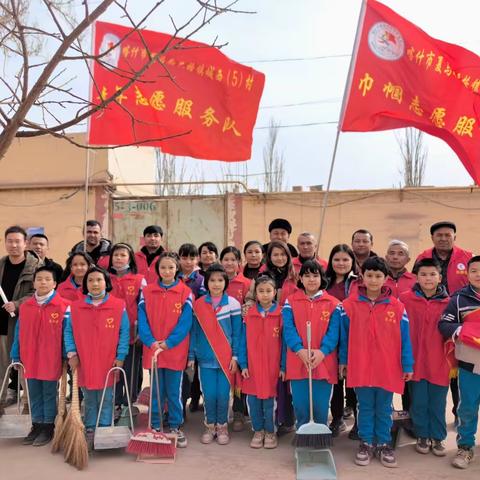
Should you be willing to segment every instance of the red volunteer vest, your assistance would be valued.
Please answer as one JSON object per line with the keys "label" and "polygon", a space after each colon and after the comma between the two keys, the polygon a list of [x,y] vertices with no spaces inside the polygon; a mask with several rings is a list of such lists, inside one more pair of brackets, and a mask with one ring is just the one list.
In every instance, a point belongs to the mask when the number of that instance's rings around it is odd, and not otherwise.
{"label": "red volunteer vest", "polygon": [[389,276],[386,281],[384,285],[390,288],[394,297],[397,298],[404,292],[410,291],[415,284],[417,280],[415,275],[409,272],[405,272],[396,280]]}
{"label": "red volunteer vest", "polygon": [[251,284],[251,280],[246,278],[242,273],[238,273],[232,280],[229,280],[228,289],[227,287],[226,293],[230,296],[234,298],[242,305],[245,303],[245,296],[249,291]]}
{"label": "red volunteer vest", "polygon": [[[125,305],[124,301],[113,296],[109,295],[105,302],[97,306],[87,303],[83,300],[74,302],[71,306],[71,319],[74,338],[80,363],[78,371],[78,380],[79,386],[92,390],[103,389],[108,371],[113,365],[116,359],[122,315]],[[113,386],[113,377],[112,375],[108,386]]]}
{"label": "red volunteer vest", "polygon": [[108,268],[110,259],[109,255],[102,255],[99,259],[97,263],[97,266],[104,269],[108,271]]}
{"label": "red volunteer vest", "polygon": [[[170,334],[177,324],[182,311],[183,306],[192,291],[180,280],[178,284],[168,289],[161,287],[158,282],[148,285],[144,288],[143,292],[148,323],[155,339],[158,341],[167,339]],[[157,357],[157,364],[158,368],[165,368],[178,371],[183,371],[186,367],[188,357],[189,335],[187,335],[185,339],[178,345],[173,348],[163,351]],[[150,370],[154,350],[144,345],[143,350],[143,367]]]}
{"label": "red volunteer vest", "polygon": [[[311,329],[312,337],[311,341],[312,349],[319,349],[323,338],[327,331],[331,314],[340,302],[334,297],[325,292],[323,294],[312,301],[307,296],[303,291],[299,290],[288,298],[288,302],[292,308],[295,326],[305,348],[307,348],[307,321],[311,321]],[[318,380],[326,380],[331,384],[336,384],[338,379],[338,363],[336,350],[323,360],[312,372],[312,378]],[[302,361],[298,358],[296,354],[287,348],[286,380],[296,380],[308,378],[308,372]]]}
{"label": "red volunteer vest", "polygon": [[[464,250],[458,247],[454,246],[447,270],[448,293],[451,295],[468,284],[467,273],[467,266],[468,262],[472,256],[472,252]],[[432,258],[433,247],[421,253],[417,258],[416,262],[424,258]]]}
{"label": "red volunteer vest", "polygon": [[146,255],[141,251],[135,252],[135,258],[137,266],[138,273],[144,275],[147,284],[155,283],[159,278],[156,272],[155,266],[158,260],[159,255],[154,258],[150,265],[148,265]]}
{"label": "red volunteer vest", "polygon": [[138,299],[142,281],[144,277],[140,274],[127,273],[126,275],[120,277],[111,273],[112,289],[111,294],[118,298],[123,299],[125,302],[130,325],[130,344],[135,343],[136,332],[136,328],[138,313]]}
{"label": "red volunteer vest", "polygon": [[415,360],[413,381],[426,380],[431,383],[442,386],[449,386],[449,374],[450,368],[445,351],[444,340],[438,329],[438,322],[449,301],[448,297],[441,300],[428,300],[421,296],[417,295],[413,290],[400,294],[400,300],[405,306],[409,320],[410,334],[413,351],[413,355]]}
{"label": "red volunteer vest", "polygon": [[65,281],[59,284],[57,288],[57,292],[62,298],[71,302],[84,299],[84,296],[82,292],[82,287],[76,287],[72,282],[72,278],[70,275]]}
{"label": "red volunteer vest", "polygon": [[213,306],[205,301],[205,297],[201,297],[195,301],[194,308],[197,319],[214,353],[219,364],[231,386],[236,383],[234,376],[230,371],[229,367],[232,357],[232,348],[216,316]]}
{"label": "red volunteer vest", "polygon": [[[299,290],[296,284],[293,280],[287,279],[286,279],[283,284],[282,288],[280,290],[280,297],[278,301],[281,307],[284,305],[288,297],[292,295]],[[278,293],[277,296],[278,298]]]}
{"label": "red volunteer vest", "polygon": [[278,304],[276,309],[271,312],[267,312],[265,316],[261,315],[256,304],[248,310],[244,320],[246,331],[247,351],[249,378],[243,379],[242,388],[243,393],[256,396],[261,399],[276,397],[277,393],[277,385],[279,376],[282,342],[282,325],[281,308]]}
{"label": "red volunteer vest", "polygon": [[368,301],[359,300],[358,294],[354,296],[349,296],[342,304],[350,320],[348,352],[347,386],[352,388],[359,387],[379,387],[391,392],[402,394],[404,390],[403,371],[401,361],[401,337],[400,324],[404,309],[403,304],[393,297],[389,296],[389,303],[378,303],[373,305]]}
{"label": "red volunteer vest", "polygon": [[58,293],[48,303],[40,306],[33,296],[19,306],[19,341],[21,362],[25,365],[25,378],[49,381],[55,381],[60,378],[62,371],[62,344],[63,320],[68,304]]}
{"label": "red volunteer vest", "polygon": [[480,308],[465,315],[463,324],[459,336],[459,340],[463,343],[473,348],[480,349]]}

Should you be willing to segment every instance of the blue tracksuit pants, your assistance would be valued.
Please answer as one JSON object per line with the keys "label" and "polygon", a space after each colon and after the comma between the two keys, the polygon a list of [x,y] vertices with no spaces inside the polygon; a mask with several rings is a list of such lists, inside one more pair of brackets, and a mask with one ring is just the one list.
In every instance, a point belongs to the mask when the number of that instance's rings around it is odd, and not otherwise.
{"label": "blue tracksuit pants", "polygon": [[458,383],[460,400],[457,412],[459,420],[457,430],[457,445],[472,448],[475,446],[475,435],[477,430],[478,420],[478,415],[480,404],[480,375],[468,371],[459,367]]}
{"label": "blue tracksuit pants", "polygon": [[247,395],[247,405],[252,424],[252,427],[255,432],[263,430],[266,432],[271,433],[275,432],[275,398],[261,399],[253,395]]}
{"label": "blue tracksuit pants", "polygon": [[446,422],[446,405],[448,390],[448,386],[446,387],[433,384],[425,380],[408,382],[410,393],[410,414],[417,438],[424,438],[438,440],[443,440],[447,437]]}
{"label": "blue tracksuit pants", "polygon": [[[303,379],[299,380],[291,380],[290,382],[297,429],[302,425],[309,422],[310,417],[309,412],[309,396],[308,379]],[[325,380],[312,380],[313,406],[314,422],[327,425],[330,399],[332,391],[332,385]]]}
{"label": "blue tracksuit pants", "polygon": [[358,427],[358,433],[361,440],[370,445],[378,445],[389,444],[391,441],[391,428],[393,423],[392,416],[392,407],[393,393],[377,387],[359,387],[354,389],[357,395],[358,409],[357,419]]}
{"label": "blue tracksuit pants", "polygon": [[[183,422],[182,382],[183,376],[183,371],[178,371],[165,368],[158,368],[160,403],[162,406],[161,412],[167,400],[168,404],[168,418],[170,429],[177,429]],[[150,379],[151,383],[152,405],[152,428],[156,429],[160,428],[160,423],[156,381],[155,377]]]}
{"label": "blue tracksuit pants", "polygon": [[[82,388],[84,399],[84,424],[87,429],[95,429],[101,401],[103,390],[93,390]],[[112,422],[112,416],[113,404],[112,406],[113,391],[112,387],[107,387],[105,394],[103,405],[99,421],[99,426],[110,426]]]}
{"label": "blue tracksuit pants", "polygon": [[228,422],[228,411],[230,396],[230,383],[221,368],[207,368],[199,366],[199,376],[201,388],[204,398],[204,405],[206,421],[207,424],[217,424],[222,425]]}
{"label": "blue tracksuit pants", "polygon": [[27,379],[30,400],[32,423],[54,423],[57,411],[56,397],[57,395],[57,381],[48,381],[33,379]]}

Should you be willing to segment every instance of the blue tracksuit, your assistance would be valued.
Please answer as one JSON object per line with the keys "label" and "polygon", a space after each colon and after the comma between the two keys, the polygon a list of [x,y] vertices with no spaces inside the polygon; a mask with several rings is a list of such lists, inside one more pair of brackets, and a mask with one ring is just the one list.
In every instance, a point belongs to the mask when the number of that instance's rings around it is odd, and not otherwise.
{"label": "blue tracksuit", "polygon": [[[198,321],[194,318],[190,345],[189,360],[198,360],[201,387],[204,397],[204,405],[207,424],[225,424],[228,419],[228,409],[230,394],[230,384],[219,364],[213,351]],[[238,301],[224,293],[215,311],[216,317],[232,348],[232,358],[238,360],[239,347],[242,327],[241,308]],[[213,302],[209,293],[205,297],[205,301],[210,304]]]}
{"label": "blue tracksuit", "polygon": [[[166,399],[168,402],[168,414],[169,424],[172,429],[177,429],[183,422],[182,382],[183,374],[183,370],[176,370],[165,368],[158,368],[159,391],[160,397],[160,404],[164,405]],[[177,323],[165,341],[169,349],[173,348],[180,344],[190,332],[192,327],[192,319],[193,311],[192,307],[193,295],[190,294],[183,306]],[[138,311],[138,332],[140,340],[149,347],[156,341],[161,339],[155,339],[151,330],[146,313],[145,300],[141,294]],[[152,398],[152,428],[158,429],[160,425],[157,393],[157,387],[155,378],[151,378]],[[179,279],[168,286],[160,282],[161,287],[167,289],[177,286]]]}
{"label": "blue tracksuit", "polygon": [[[458,380],[460,402],[457,411],[458,418],[457,435],[457,445],[462,447],[473,448],[475,444],[475,438],[478,422],[478,414],[480,406],[480,349],[469,349],[469,361],[463,358],[457,345],[456,354],[459,369]],[[455,340],[467,314],[477,311],[480,307],[480,298],[471,285],[470,284],[453,294],[448,305],[443,314],[439,323],[439,329],[445,339],[453,338]]]}
{"label": "blue tracksuit", "polygon": [[[293,311],[287,299],[282,311],[283,325],[283,336],[282,371],[286,370],[286,349],[287,347],[295,353],[304,348],[308,345],[303,345],[302,340],[295,326]],[[290,380],[294,410],[296,419],[296,427],[298,428],[309,421],[309,395],[308,378],[299,380]],[[314,422],[327,424],[329,405],[332,389],[332,385],[326,380],[321,380],[313,379],[312,385]],[[312,349],[319,349],[326,356],[335,351],[338,345],[340,333],[340,317],[335,310],[330,319],[327,332],[322,340],[321,345],[312,345]],[[319,291],[314,298],[322,295],[322,291]]]}
{"label": "blue tracksuit", "polygon": [[[355,388],[358,404],[358,413],[357,417],[359,437],[364,442],[370,445],[382,445],[391,443],[392,411],[393,392],[377,387],[364,386]],[[404,309],[400,323],[401,343],[401,361],[403,373],[412,373],[414,361],[411,341],[410,341],[408,317]],[[348,365],[348,351],[350,319],[341,305],[336,309],[341,318],[341,329],[339,353],[339,364]],[[359,297],[361,301],[370,302],[374,310],[377,304],[390,302],[388,295],[383,295],[373,302],[360,292]],[[382,369],[381,364],[374,368]]]}
{"label": "blue tracksuit", "polygon": [[[86,388],[82,388],[84,399],[84,408],[85,406],[84,421],[85,427],[90,430],[95,428],[100,406],[102,394],[102,390],[91,390]],[[119,336],[119,341],[116,354],[116,360],[120,361],[124,361],[129,351],[130,329],[130,325],[127,312],[124,308],[122,315]],[[107,387],[103,405],[99,420],[99,426],[107,426],[111,425],[112,419],[112,413],[113,387]],[[64,344],[66,352],[75,352],[77,351],[73,334],[71,319],[69,317],[65,323],[64,334]],[[85,302],[91,304],[92,300],[90,296],[86,296]],[[107,301],[109,293],[103,299],[101,304]]]}

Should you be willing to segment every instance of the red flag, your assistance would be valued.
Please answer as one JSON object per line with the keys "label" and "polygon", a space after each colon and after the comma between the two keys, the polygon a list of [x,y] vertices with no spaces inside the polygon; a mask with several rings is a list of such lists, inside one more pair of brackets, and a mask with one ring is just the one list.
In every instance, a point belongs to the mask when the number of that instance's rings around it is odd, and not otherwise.
{"label": "red flag", "polygon": [[346,106],[339,128],[344,131],[378,131],[412,126],[445,140],[456,153],[475,182],[480,184],[480,96],[480,57],[461,47],[432,38],[419,28],[379,2],[368,0],[360,24],[358,35],[358,44],[353,73],[345,96]]}
{"label": "red flag", "polygon": [[[229,161],[240,161],[249,159],[251,155],[252,133],[265,80],[265,75],[231,60],[216,48],[196,42],[177,38],[173,42],[174,49],[161,56],[141,77],[104,109],[90,118],[89,143],[93,145],[125,145],[140,142],[147,146],[159,146],[163,152],[182,156]],[[123,26],[101,22],[95,24],[94,56],[104,52],[123,39],[120,44],[102,59],[113,67],[108,69],[96,62],[94,66],[91,98],[92,103],[98,104],[128,82],[124,74],[139,69],[148,62],[147,51],[139,33]],[[141,34],[153,56],[161,51],[171,39],[170,35],[142,29]],[[191,133],[164,140],[148,141],[177,135],[185,132]],[[137,120],[132,127],[132,117]]]}

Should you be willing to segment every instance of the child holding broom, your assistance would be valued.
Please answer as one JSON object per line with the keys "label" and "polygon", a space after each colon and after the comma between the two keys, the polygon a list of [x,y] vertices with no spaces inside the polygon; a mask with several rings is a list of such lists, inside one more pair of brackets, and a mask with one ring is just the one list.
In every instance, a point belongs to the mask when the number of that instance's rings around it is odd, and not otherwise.
{"label": "child holding broom", "polygon": [[[141,386],[142,373],[141,364],[141,356],[142,352],[141,345],[137,337],[137,320],[138,304],[140,299],[141,291],[147,284],[143,275],[137,273],[137,267],[135,259],[135,253],[130,245],[123,243],[117,243],[111,248],[108,270],[110,274],[112,283],[112,295],[125,301],[128,316],[130,324],[130,344],[128,354],[125,360],[124,365],[126,376],[129,382],[128,386],[131,402],[135,402]],[[116,388],[116,394],[115,403],[117,407],[115,416],[120,415],[122,405],[127,405],[127,400],[123,376],[121,376]]]}
{"label": "child holding broom", "polygon": [[242,325],[240,305],[237,300],[225,294],[229,281],[228,276],[221,265],[215,264],[208,268],[205,274],[205,283],[209,293],[195,301],[194,307],[195,319],[193,326],[189,355],[189,366],[193,367],[196,358],[198,362],[200,381],[205,403],[205,430],[201,438],[202,443],[209,444],[216,438],[218,445],[228,444],[230,439],[228,431],[228,410],[231,387],[234,383],[234,376],[238,369],[237,362]]}
{"label": "child holding broom", "polygon": [[[83,390],[85,410],[84,421],[89,449],[93,448],[94,432],[99,411],[100,403],[107,373],[114,366],[122,367],[129,348],[130,326],[124,301],[109,294],[112,289],[109,273],[99,267],[95,266],[89,269],[83,280],[83,292],[86,297],[73,303],[71,307],[71,317],[66,322],[64,337],[65,348],[71,369],[78,369],[78,384]],[[103,407],[100,413],[99,426],[110,426],[112,417],[112,387],[114,379],[112,377],[106,391]]]}
{"label": "child holding broom", "polygon": [[412,379],[414,363],[410,339],[408,318],[403,304],[391,295],[391,289],[384,286],[388,276],[388,268],[384,259],[377,257],[370,257],[362,265],[363,285],[359,285],[358,292],[349,296],[343,303],[341,314],[341,338],[339,352],[340,361],[339,374],[347,377],[347,387],[355,388],[358,402],[358,431],[361,442],[355,458],[356,465],[367,466],[375,453],[384,467],[397,467],[395,455],[391,445],[392,409],[393,393],[403,394],[404,382]]}
{"label": "child holding broom", "polygon": [[274,300],[276,295],[275,280],[269,274],[262,274],[255,280],[255,295],[258,302],[248,310],[245,316],[239,354],[239,363],[243,376],[242,390],[247,396],[247,404],[252,423],[254,434],[250,444],[250,448],[263,448],[272,449],[277,447],[277,437],[275,431],[275,400],[277,389],[277,383],[280,376],[280,361],[282,345],[282,329],[281,308]]}
{"label": "child holding broom", "polygon": [[[180,428],[183,422],[183,406],[181,397],[183,372],[187,363],[189,343],[189,335],[192,324],[192,311],[193,295],[190,289],[178,277],[180,270],[179,260],[177,254],[172,252],[163,252],[160,257],[155,267],[159,278],[156,282],[148,285],[143,291],[143,296],[139,304],[139,337],[144,345],[143,354],[143,360],[144,368],[148,369],[152,367],[152,357],[156,351],[160,349],[157,359],[159,386],[155,385],[155,377],[151,379],[152,411],[152,428],[158,430],[161,424],[159,415],[163,415],[163,407],[168,400],[168,408],[170,431],[177,436],[177,447],[182,448],[187,447],[187,440],[183,432]],[[155,393],[158,388],[160,395],[160,400]]]}
{"label": "child holding broom", "polygon": [[[332,387],[337,381],[338,364],[336,350],[339,341],[340,325],[339,315],[332,315],[339,303],[337,299],[327,293],[324,289],[327,283],[325,275],[319,263],[313,260],[307,260],[301,267],[299,275],[299,285],[300,289],[288,298],[282,310],[283,324],[283,335],[286,351],[286,369],[282,366],[286,379],[290,381],[297,429],[309,421],[309,400],[308,369],[312,368],[313,406],[315,423],[327,424],[329,405]],[[311,323],[311,356],[308,358],[307,339],[307,322]]]}
{"label": "child holding broom", "polygon": [[35,291],[34,295],[21,305],[19,309],[19,317],[16,324],[14,340],[11,352],[12,361],[23,363],[30,396],[32,423],[32,428],[29,434],[22,440],[24,445],[42,446],[50,442],[53,437],[56,412],[57,383],[62,373],[62,337],[65,320],[69,315],[69,308],[67,303],[56,291],[55,270],[48,266],[42,266],[35,271],[33,280]]}

